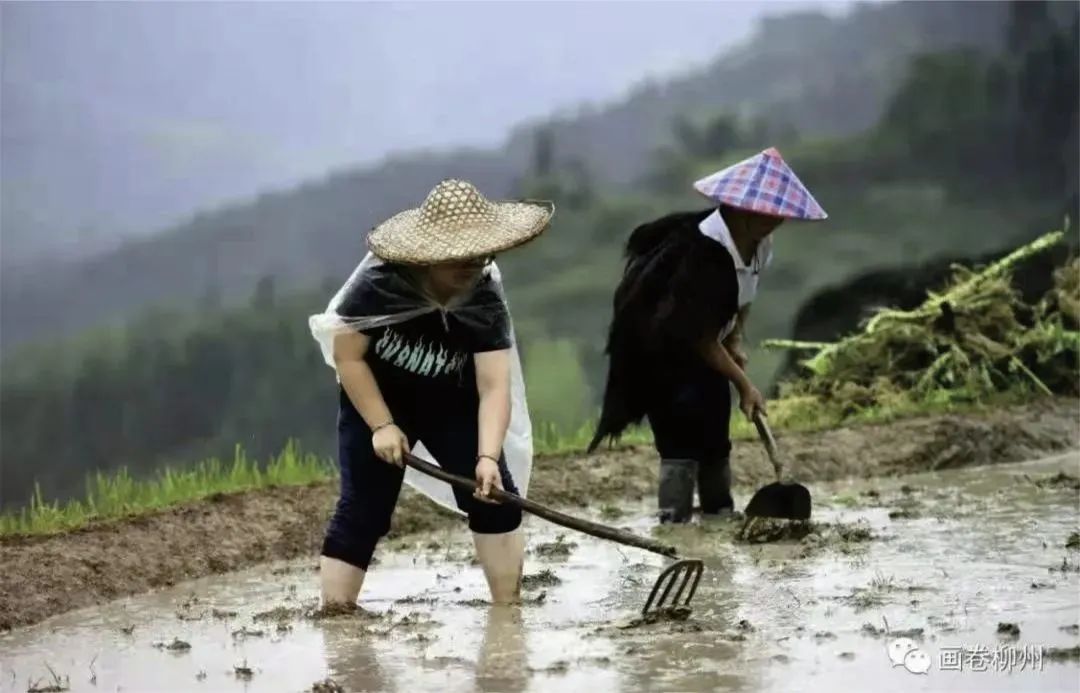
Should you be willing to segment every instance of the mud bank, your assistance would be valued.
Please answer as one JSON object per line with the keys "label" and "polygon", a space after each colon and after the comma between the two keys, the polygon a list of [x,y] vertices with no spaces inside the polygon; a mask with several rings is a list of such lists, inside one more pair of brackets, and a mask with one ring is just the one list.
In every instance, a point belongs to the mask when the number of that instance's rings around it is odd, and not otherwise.
{"label": "mud bank", "polygon": [[[31,624],[58,613],[169,586],[184,580],[235,570],[277,559],[317,555],[322,532],[337,495],[334,483],[218,496],[151,514],[95,525],[62,535],[43,537],[6,537],[0,543],[0,630]],[[1074,399],[1057,399],[983,413],[915,418],[882,425],[851,426],[817,433],[778,434],[778,443],[801,479],[819,481],[850,477],[871,477],[982,464],[1013,462],[1080,447],[1080,402]],[[613,505],[651,495],[656,477],[656,460],[651,448],[611,450],[589,457],[546,457],[536,461],[530,495],[533,499],[612,519],[618,514]],[[395,514],[391,540],[463,521],[406,492]],[[737,441],[733,454],[735,483],[744,488],[768,480],[772,471],[759,444]]]}
{"label": "mud bank", "polygon": [[[548,690],[776,692],[865,690],[870,679],[877,693],[924,691],[1076,691],[1080,637],[1076,605],[1080,576],[1068,539],[1080,525],[1076,488],[1059,480],[1080,467],[1080,450],[1026,462],[814,483],[815,515],[811,528],[758,543],[732,541],[732,522],[699,520],[688,526],[657,525],[649,501],[621,504],[621,524],[638,533],[660,532],[685,555],[700,557],[706,566],[692,610],[678,619],[641,619],[640,609],[667,559],[586,536],[569,537],[562,528],[541,521],[527,522],[526,583],[521,607],[492,607],[467,534],[449,524],[380,553],[380,565],[368,575],[357,612],[317,613],[318,591],[310,555],[207,577],[65,614],[0,636],[0,693],[24,693],[33,683],[70,678],[71,691],[336,691],[521,691]],[[961,667],[948,666],[948,653],[966,653]],[[918,510],[917,516],[891,514],[898,505]]]}

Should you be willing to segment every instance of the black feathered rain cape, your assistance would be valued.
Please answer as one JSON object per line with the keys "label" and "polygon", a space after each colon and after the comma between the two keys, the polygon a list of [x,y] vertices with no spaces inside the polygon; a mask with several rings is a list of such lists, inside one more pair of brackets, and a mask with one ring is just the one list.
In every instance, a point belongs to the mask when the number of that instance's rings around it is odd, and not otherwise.
{"label": "black feathered rain cape", "polygon": [[613,297],[613,313],[605,349],[610,361],[601,415],[588,451],[594,451],[605,438],[615,440],[628,426],[640,423],[650,407],[667,399],[670,393],[688,378],[704,377],[712,372],[698,353],[698,346],[708,339],[715,339],[738,311],[738,284],[734,263],[728,251],[719,243],[701,234],[698,224],[716,210],[710,210],[673,213],[634,228],[625,247],[626,269]]}

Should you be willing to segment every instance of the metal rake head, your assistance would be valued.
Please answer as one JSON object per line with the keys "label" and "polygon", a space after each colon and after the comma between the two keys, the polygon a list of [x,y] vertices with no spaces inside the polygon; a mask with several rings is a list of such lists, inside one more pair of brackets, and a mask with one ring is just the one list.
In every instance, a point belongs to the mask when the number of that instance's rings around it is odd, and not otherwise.
{"label": "metal rake head", "polygon": [[[698,559],[684,559],[676,562],[666,568],[656,580],[646,603],[642,611],[643,616],[648,615],[651,609],[654,612],[681,607],[688,608],[697,588],[703,572],[703,562]],[[678,581],[678,588],[672,596],[672,589]]]}

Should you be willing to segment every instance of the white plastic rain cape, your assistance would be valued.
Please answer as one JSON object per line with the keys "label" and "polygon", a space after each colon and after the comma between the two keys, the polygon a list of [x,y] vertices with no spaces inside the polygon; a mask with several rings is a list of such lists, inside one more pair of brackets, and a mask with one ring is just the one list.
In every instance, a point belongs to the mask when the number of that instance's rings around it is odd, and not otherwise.
{"label": "white plastic rain cape", "polygon": [[[401,323],[435,311],[451,313],[466,325],[489,325],[494,311],[504,309],[502,277],[495,262],[483,270],[495,286],[500,305],[491,305],[469,300],[469,295],[459,297],[453,304],[442,306],[411,283],[403,280],[370,283],[376,271],[385,262],[369,252],[332,299],[323,313],[310,316],[309,325],[314,338],[319,342],[325,362],[336,371],[333,356],[334,339],[339,334],[378,328]],[[531,473],[533,450],[531,423],[527,407],[522,369],[511,320],[508,320],[511,342],[511,414],[504,445],[504,452],[508,468],[520,495],[526,496]],[[450,485],[407,467],[404,481],[445,508],[460,514]],[[349,293],[363,283],[369,283],[366,288],[378,292],[381,304],[385,307],[379,315],[339,315],[338,308]],[[439,463],[423,445],[423,441],[410,441],[413,454],[432,463]],[[436,418],[441,413],[434,409],[429,415]]]}

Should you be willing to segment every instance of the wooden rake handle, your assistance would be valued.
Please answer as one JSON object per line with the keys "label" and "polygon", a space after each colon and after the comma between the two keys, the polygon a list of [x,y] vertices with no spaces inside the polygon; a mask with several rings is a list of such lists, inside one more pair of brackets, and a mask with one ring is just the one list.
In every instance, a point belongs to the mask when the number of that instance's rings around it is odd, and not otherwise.
{"label": "wooden rake handle", "polygon": [[765,420],[761,415],[759,410],[755,409],[753,416],[753,421],[760,437],[765,447],[777,477],[778,481],[782,479],[784,468],[777,451],[776,442]]}
{"label": "wooden rake handle", "polygon": [[[535,502],[496,488],[491,488],[491,497],[498,501],[511,503],[530,513],[543,518],[553,523],[597,537],[655,553],[668,557],[677,557],[677,548],[629,532],[565,514]],[[437,466],[406,452],[403,458],[406,464],[422,473],[472,492],[477,489],[477,481],[450,473]]]}

